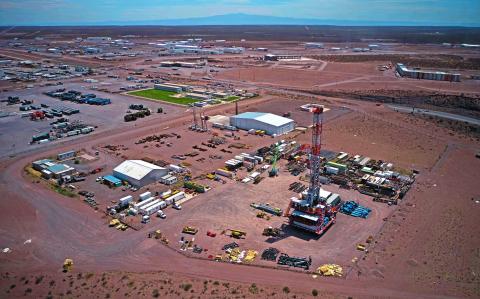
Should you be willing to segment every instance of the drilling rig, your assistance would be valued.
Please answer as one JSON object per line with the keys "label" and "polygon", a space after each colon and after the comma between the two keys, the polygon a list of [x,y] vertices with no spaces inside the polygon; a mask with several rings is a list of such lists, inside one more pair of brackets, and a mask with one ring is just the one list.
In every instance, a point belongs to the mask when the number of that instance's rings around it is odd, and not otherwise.
{"label": "drilling rig", "polygon": [[322,119],[324,107],[320,105],[316,105],[309,108],[313,115],[312,140],[310,158],[310,181],[307,193],[303,193],[301,199],[293,197],[284,215],[289,217],[290,225],[320,235],[324,233],[336,220],[336,214],[337,212],[335,208],[327,205],[325,201],[320,196],[321,182],[320,184],[321,164],[321,158],[320,153],[321,149]]}

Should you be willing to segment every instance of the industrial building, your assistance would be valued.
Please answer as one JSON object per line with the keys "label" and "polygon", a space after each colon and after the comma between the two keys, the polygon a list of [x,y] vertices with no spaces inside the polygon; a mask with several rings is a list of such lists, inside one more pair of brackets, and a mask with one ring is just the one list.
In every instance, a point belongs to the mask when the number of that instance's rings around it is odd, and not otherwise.
{"label": "industrial building", "polygon": [[301,59],[301,56],[299,55],[283,55],[271,54],[267,54],[264,56],[264,60],[267,61],[271,61],[290,60],[297,60]]}
{"label": "industrial building", "polygon": [[269,113],[255,112],[246,112],[241,114],[230,117],[230,125],[240,129],[247,130],[260,130],[265,131],[266,134],[271,135],[279,135],[287,133],[295,129],[295,124],[293,120],[288,118]]}
{"label": "industrial building", "polygon": [[424,71],[417,69],[408,69],[405,65],[401,63],[396,63],[396,70],[399,75],[403,77],[407,77],[415,79],[419,79],[434,80],[441,81],[460,82],[460,74],[450,73],[435,71]]}
{"label": "industrial building", "polygon": [[49,159],[42,159],[32,163],[32,168],[42,173],[42,176],[47,179],[56,178],[60,178],[67,175],[70,175],[76,172],[75,168],[65,164],[58,164],[53,161]]}
{"label": "industrial building", "polygon": [[76,156],[76,151],[72,150],[70,151],[66,151],[68,152],[61,153],[57,155],[57,160],[64,160],[72,158]]}
{"label": "industrial building", "polygon": [[308,49],[322,49],[324,48],[324,44],[322,43],[311,42],[307,42],[306,44],[305,42],[305,48]]}
{"label": "industrial building", "polygon": [[119,165],[113,169],[113,175],[117,178],[121,180],[129,182],[132,186],[141,187],[158,181],[168,173],[168,169],[140,160],[126,160]]}
{"label": "industrial building", "polygon": [[187,85],[177,84],[167,83],[163,83],[161,84],[154,84],[154,89],[167,91],[176,92],[178,93],[183,91],[187,91],[191,89],[191,87]]}

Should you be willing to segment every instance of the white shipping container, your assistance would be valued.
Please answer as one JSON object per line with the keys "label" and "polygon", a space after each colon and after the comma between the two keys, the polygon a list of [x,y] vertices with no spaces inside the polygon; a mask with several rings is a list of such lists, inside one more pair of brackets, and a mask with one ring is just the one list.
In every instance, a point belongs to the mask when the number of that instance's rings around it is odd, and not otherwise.
{"label": "white shipping container", "polygon": [[171,205],[174,201],[175,200],[171,197],[167,198],[166,197],[165,201],[167,205]]}
{"label": "white shipping container", "polygon": [[134,203],[134,208],[138,209],[139,208],[148,204],[149,203],[150,203],[155,200],[155,197],[151,197],[147,198],[148,199],[142,201],[135,204]]}
{"label": "white shipping container", "polygon": [[145,205],[139,207],[140,212],[144,211],[150,207],[158,203],[159,202],[161,201],[158,199],[154,199],[156,200],[152,201]]}
{"label": "white shipping container", "polygon": [[184,198],[185,198],[185,194],[184,192],[180,192],[168,198],[169,199],[173,201],[173,203]]}
{"label": "white shipping container", "polygon": [[129,203],[133,200],[133,197],[130,195],[124,197],[120,199],[119,200],[119,204],[123,206],[127,205]]}
{"label": "white shipping container", "polygon": [[149,192],[147,192],[140,194],[139,199],[140,197],[141,202],[142,201],[151,197],[152,195],[152,193],[148,191]]}
{"label": "white shipping container", "polygon": [[336,174],[334,175],[338,174],[339,170],[339,169],[334,167],[328,166],[325,167],[325,172],[328,174]]}
{"label": "white shipping container", "polygon": [[148,216],[153,214],[162,208],[162,206],[161,202],[159,202],[151,206],[144,210],[142,210],[142,214],[144,215],[148,215]]}

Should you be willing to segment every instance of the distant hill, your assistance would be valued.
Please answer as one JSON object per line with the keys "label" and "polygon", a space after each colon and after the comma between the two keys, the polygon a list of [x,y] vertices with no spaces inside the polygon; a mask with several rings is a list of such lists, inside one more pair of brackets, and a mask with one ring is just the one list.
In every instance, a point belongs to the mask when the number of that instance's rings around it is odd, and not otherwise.
{"label": "distant hill", "polygon": [[423,23],[417,20],[413,20],[408,22],[388,21],[366,21],[344,20],[320,19],[296,18],[271,16],[237,13],[230,14],[191,18],[152,20],[117,21],[111,21],[97,22],[83,25],[122,25],[126,26],[131,25],[151,25],[174,26],[187,26],[228,25],[323,25],[346,26],[435,26],[440,24]]}

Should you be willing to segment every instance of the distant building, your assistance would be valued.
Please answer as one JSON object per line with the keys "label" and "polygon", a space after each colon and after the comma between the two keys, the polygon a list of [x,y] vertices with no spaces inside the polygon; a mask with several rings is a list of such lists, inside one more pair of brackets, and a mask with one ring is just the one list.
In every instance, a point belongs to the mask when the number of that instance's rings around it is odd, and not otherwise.
{"label": "distant building", "polygon": [[230,118],[230,125],[244,130],[263,130],[268,135],[279,135],[287,133],[295,129],[295,124],[293,120],[284,117],[269,113],[255,112],[246,112],[241,114],[232,116]]}
{"label": "distant building", "polygon": [[91,42],[104,42],[111,41],[111,37],[88,37],[87,36],[86,41]]}
{"label": "distant building", "polygon": [[113,175],[117,178],[121,180],[129,182],[132,185],[138,187],[142,187],[147,185],[159,181],[163,177],[168,174],[168,169],[146,162],[142,160],[126,160],[119,165],[113,169]]}
{"label": "distant building", "polygon": [[407,68],[404,64],[398,63],[396,65],[396,70],[399,75],[403,77],[407,77],[415,79],[421,79],[432,80],[456,82],[460,82],[460,74],[454,73],[450,73],[435,71],[426,71],[415,69],[411,69]]}
{"label": "distant building", "polygon": [[308,49],[322,49],[324,48],[324,44],[323,43],[309,42],[307,43],[305,43],[305,48]]}
{"label": "distant building", "polygon": [[264,60],[267,61],[271,61],[290,60],[296,60],[301,59],[301,56],[299,55],[283,55],[271,54],[267,54],[264,56]]}

